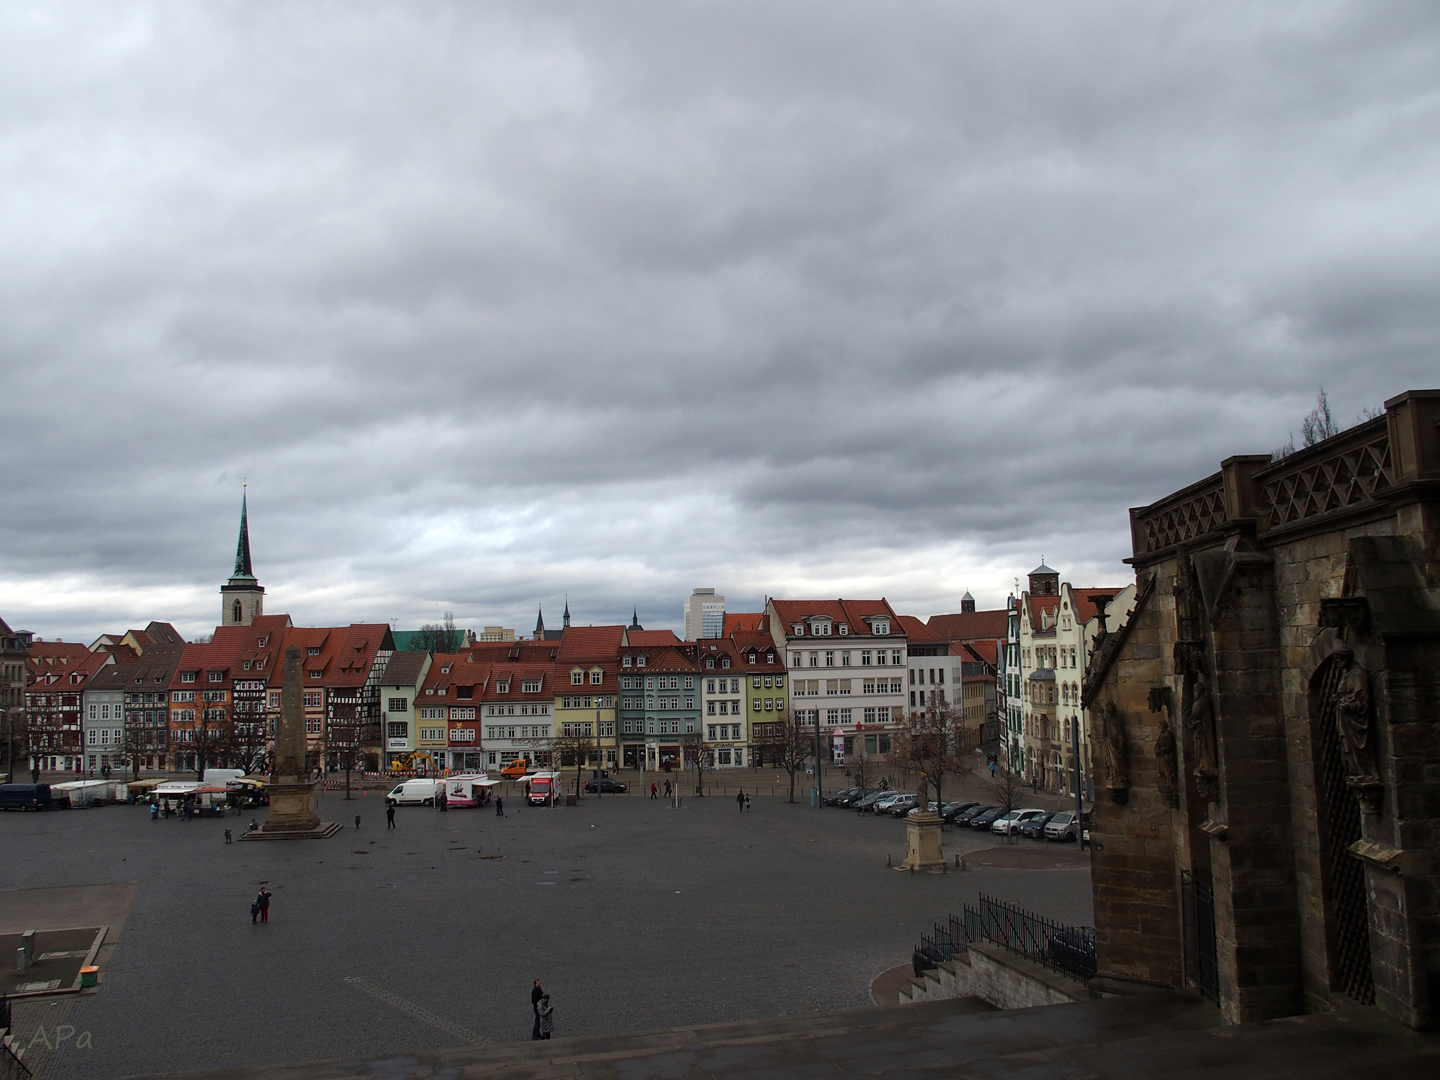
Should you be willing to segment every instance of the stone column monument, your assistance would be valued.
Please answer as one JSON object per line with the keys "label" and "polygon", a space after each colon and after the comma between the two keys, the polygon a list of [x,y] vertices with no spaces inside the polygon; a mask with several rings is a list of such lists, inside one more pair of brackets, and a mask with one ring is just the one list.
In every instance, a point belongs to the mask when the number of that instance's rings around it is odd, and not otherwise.
{"label": "stone column monument", "polygon": [[301,651],[292,644],[285,652],[280,715],[274,741],[274,769],[268,788],[270,802],[268,819],[258,830],[241,834],[244,840],[323,838],[337,833],[342,826],[333,822],[322,822],[314,806],[315,790],[318,782],[310,779],[306,761],[306,737],[303,704]]}
{"label": "stone column monument", "polygon": [[917,809],[906,816],[907,846],[907,857],[897,869],[915,871],[946,872],[941,839],[942,817],[928,810],[928,785],[922,775],[917,792]]}

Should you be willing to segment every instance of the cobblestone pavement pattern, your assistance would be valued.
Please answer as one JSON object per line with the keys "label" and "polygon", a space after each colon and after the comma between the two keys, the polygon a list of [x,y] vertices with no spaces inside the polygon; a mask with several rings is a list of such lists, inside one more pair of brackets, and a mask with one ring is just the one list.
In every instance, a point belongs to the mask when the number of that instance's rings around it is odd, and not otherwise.
{"label": "cobblestone pavement pattern", "polygon": [[[420,1053],[460,1044],[457,1029],[495,1043],[529,1039],[529,983],[539,976],[554,999],[557,1036],[594,1035],[868,1006],[870,979],[907,958],[919,932],[983,890],[1063,921],[1090,922],[1089,871],[981,869],[938,875],[898,874],[884,864],[905,854],[903,822],[764,799],[745,815],[728,799],[687,800],[682,810],[642,799],[586,799],[578,808],[530,809],[508,801],[506,819],[484,810],[399,809],[396,830],[386,830],[382,801],[373,795],[349,802],[325,795],[321,815],[347,824],[332,840],[224,845],[223,829],[240,830],[248,818],[152,822],[141,807],[0,816],[10,889],[136,880],[141,884],[98,993],[76,999],[66,1021],[91,1035],[92,1050],[67,1046],[51,1056],[42,1080],[71,1080],[310,1059]],[[269,925],[252,926],[247,907],[262,880],[275,894]],[[990,837],[946,830],[948,851],[988,846]]]}

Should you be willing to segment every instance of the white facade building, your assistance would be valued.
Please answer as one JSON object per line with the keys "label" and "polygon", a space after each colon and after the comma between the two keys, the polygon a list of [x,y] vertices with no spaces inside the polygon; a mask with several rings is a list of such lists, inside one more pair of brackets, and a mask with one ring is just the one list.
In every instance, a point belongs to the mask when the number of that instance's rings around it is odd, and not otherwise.
{"label": "white facade building", "polygon": [[684,629],[686,641],[694,641],[703,638],[718,638],[724,636],[725,611],[725,597],[717,594],[713,588],[696,588],[684,602]]}

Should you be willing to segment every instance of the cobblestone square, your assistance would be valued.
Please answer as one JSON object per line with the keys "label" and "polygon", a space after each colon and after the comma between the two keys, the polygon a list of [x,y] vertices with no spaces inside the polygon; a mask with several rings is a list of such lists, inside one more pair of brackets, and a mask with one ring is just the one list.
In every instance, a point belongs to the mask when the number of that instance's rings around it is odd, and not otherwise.
{"label": "cobblestone square", "polygon": [[[903,822],[761,798],[745,814],[729,798],[690,799],[679,809],[641,798],[585,799],[578,808],[530,809],[508,799],[504,820],[487,810],[399,809],[396,829],[386,830],[382,801],[372,792],[349,803],[333,792],[322,797],[322,816],[347,826],[333,840],[225,845],[223,830],[239,831],[249,818],[152,822],[142,807],[0,816],[8,889],[137,881],[138,890],[96,994],[67,999],[67,1023],[90,1036],[90,1049],[66,1047],[48,1057],[42,1076],[62,1080],[314,1058],[411,1052],[455,1045],[529,1039],[529,983],[538,976],[554,999],[557,1035],[596,1034],[866,1006],[874,976],[906,960],[919,932],[982,890],[1065,921],[1090,922],[1089,871],[980,868],[943,875],[909,875],[886,868],[905,854]],[[248,906],[261,881],[276,895],[269,925],[251,925]],[[948,852],[989,846],[990,836],[946,830]]]}

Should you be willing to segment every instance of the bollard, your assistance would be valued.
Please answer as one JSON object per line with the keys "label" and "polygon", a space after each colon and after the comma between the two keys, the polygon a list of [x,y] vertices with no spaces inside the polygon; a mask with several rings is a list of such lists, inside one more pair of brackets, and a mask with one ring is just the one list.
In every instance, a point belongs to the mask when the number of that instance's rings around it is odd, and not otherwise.
{"label": "bollard", "polygon": [[21,939],[21,944],[17,950],[17,970],[21,972],[28,970],[35,962],[35,930],[30,930],[23,933]]}
{"label": "bollard", "polygon": [[893,866],[892,857],[890,853],[887,853],[887,867]]}

